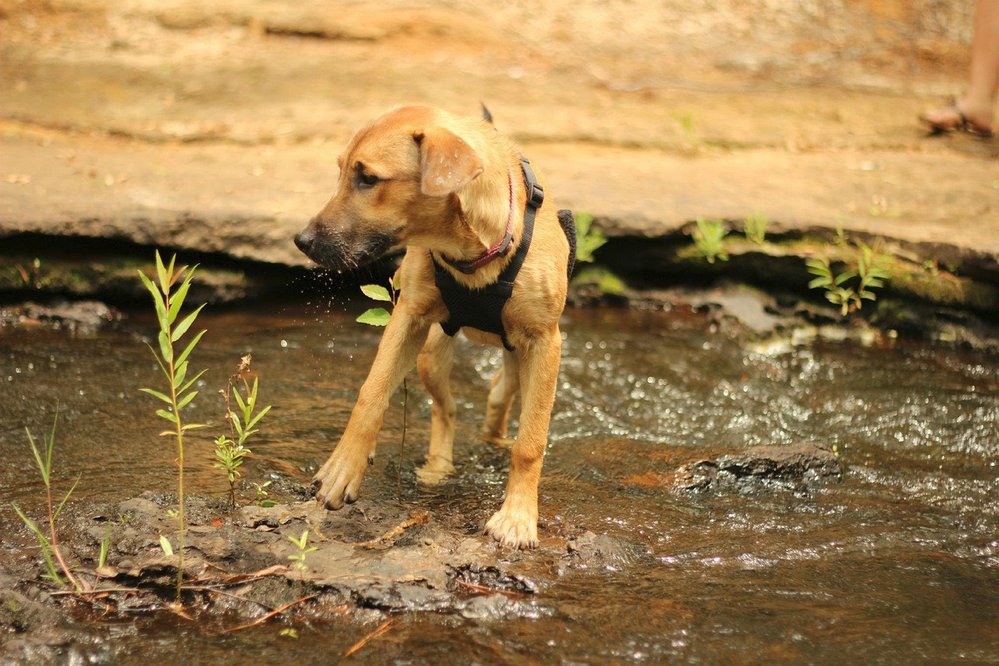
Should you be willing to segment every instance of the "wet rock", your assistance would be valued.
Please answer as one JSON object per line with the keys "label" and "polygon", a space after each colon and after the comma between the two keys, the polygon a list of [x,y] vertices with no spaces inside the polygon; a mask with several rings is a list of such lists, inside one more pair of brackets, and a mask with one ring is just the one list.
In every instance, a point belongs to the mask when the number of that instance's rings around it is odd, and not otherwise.
{"label": "wet rock", "polygon": [[43,326],[66,329],[73,333],[89,334],[112,322],[120,320],[121,313],[99,301],[83,300],[74,302],[60,301],[47,305],[29,302],[0,309],[0,326],[18,326],[22,327]]}
{"label": "wet rock", "polygon": [[707,490],[714,487],[728,485],[759,485],[773,484],[798,486],[828,479],[840,479],[842,472],[838,459],[833,451],[813,444],[802,444],[787,446],[757,446],[738,453],[721,455],[714,459],[701,460],[681,466],[675,476],[675,487],[684,490]]}
{"label": "wet rock", "polygon": [[632,562],[641,555],[643,548],[637,545],[629,543],[605,534],[598,535],[590,531],[585,531],[580,535],[568,541],[565,553],[576,566],[585,568],[621,564]]}
{"label": "wet rock", "polygon": [[466,619],[485,620],[504,620],[525,617],[534,617],[545,610],[532,599],[518,599],[499,593],[482,596],[476,596],[462,602],[457,609],[459,614]]}
{"label": "wet rock", "polygon": [[474,563],[470,563],[456,567],[449,567],[452,580],[452,586],[464,584],[491,590],[533,594],[539,590],[535,582],[525,577],[501,569],[495,566],[484,566]]}

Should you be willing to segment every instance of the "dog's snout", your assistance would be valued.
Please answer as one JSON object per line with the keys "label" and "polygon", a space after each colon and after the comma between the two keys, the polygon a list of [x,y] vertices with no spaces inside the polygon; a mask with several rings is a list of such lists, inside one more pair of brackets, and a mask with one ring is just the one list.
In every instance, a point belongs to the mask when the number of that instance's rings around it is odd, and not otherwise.
{"label": "dog's snout", "polygon": [[295,244],[299,250],[306,254],[308,254],[315,240],[316,234],[313,226],[310,225],[297,234],[294,239]]}

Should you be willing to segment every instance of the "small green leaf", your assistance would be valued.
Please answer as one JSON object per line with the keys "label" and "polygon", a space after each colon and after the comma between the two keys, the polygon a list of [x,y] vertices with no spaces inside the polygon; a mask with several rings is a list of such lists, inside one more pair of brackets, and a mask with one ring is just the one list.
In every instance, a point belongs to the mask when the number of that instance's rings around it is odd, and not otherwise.
{"label": "small green leaf", "polygon": [[44,483],[48,486],[49,480],[49,475],[50,467],[45,464],[38,449],[34,439],[27,427],[24,428],[28,436],[30,446],[36,461],[41,476]]}
{"label": "small green leaf", "polygon": [[251,428],[257,424],[270,410],[272,406],[268,405],[255,415],[246,425],[247,428]]}
{"label": "small green leaf", "polygon": [[815,288],[826,287],[830,285],[829,278],[820,276],[812,280],[808,284],[808,288],[814,289]]}
{"label": "small green leaf", "polygon": [[206,330],[202,330],[191,340],[183,351],[177,358],[177,363],[179,364],[185,361],[206,332]]}
{"label": "small green leaf", "polygon": [[378,301],[391,302],[391,297],[388,290],[382,286],[374,284],[368,284],[360,287],[363,294],[372,299]]}
{"label": "small green leaf", "polygon": [[169,540],[164,535],[160,535],[159,539],[159,543],[161,548],[165,555],[169,557],[174,555],[174,551],[172,546]]}
{"label": "small green leaf", "polygon": [[356,320],[359,323],[375,326],[386,326],[389,322],[391,316],[389,312],[383,308],[372,308],[361,314]]}
{"label": "small green leaf", "polygon": [[237,389],[233,391],[233,396],[241,412],[245,413],[246,409],[246,404],[242,397]]}
{"label": "small green leaf", "polygon": [[178,395],[184,393],[196,382],[203,376],[207,369],[204,369],[199,372],[193,377],[177,391]]}
{"label": "small green leaf", "polygon": [[198,395],[199,391],[193,391],[180,399],[179,399],[177,407],[178,410],[182,409],[186,406]]}
{"label": "small green leaf", "polygon": [[[169,285],[169,278],[168,273],[164,265],[158,249],[155,252],[156,270],[159,282],[162,288],[163,292],[167,292]],[[175,258],[175,256],[171,260],[171,269]]]}
{"label": "small green leaf", "polygon": [[157,409],[156,414],[162,418],[171,422],[172,423],[178,423],[178,419],[175,413],[167,411],[162,409]]}
{"label": "small green leaf", "polygon": [[230,414],[231,421],[234,429],[239,436],[243,436],[243,427],[241,423],[237,414],[230,410],[229,414]]}
{"label": "small green leaf", "polygon": [[74,491],[83,475],[79,475],[76,479],[71,487],[66,493],[63,498],[58,505],[53,514],[52,520],[54,521],[57,518],[66,502]]}
{"label": "small green leaf", "polygon": [[173,324],[182,306],[185,299],[191,283],[191,279],[193,276],[193,272],[188,274],[188,278],[184,280],[180,286],[171,297],[171,302],[167,320],[169,324]]}
{"label": "small green leaf", "polygon": [[158,341],[162,358],[166,363],[170,363],[173,359],[173,351],[172,346],[167,337],[167,333],[165,331],[161,330],[158,335]]}
{"label": "small green leaf", "polygon": [[186,362],[175,364],[175,372],[173,380],[171,383],[176,386],[182,385],[188,368],[188,363]]}
{"label": "small green leaf", "polygon": [[168,404],[172,404],[171,399],[163,393],[147,388],[140,388],[139,390],[152,396]]}
{"label": "small green leaf", "polygon": [[205,305],[203,304],[197,308],[176,326],[172,333],[171,339],[174,343],[183,336],[194,322],[196,318]]}

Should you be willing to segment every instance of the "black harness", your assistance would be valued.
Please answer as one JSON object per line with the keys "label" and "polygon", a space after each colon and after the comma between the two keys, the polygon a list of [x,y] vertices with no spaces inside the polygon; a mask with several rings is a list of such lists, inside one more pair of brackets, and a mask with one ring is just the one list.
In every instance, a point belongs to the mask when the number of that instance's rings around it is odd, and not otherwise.
{"label": "black harness", "polygon": [[[544,192],[537,180],[528,160],[522,157],[521,163],[527,194],[527,199],[523,219],[523,232],[515,253],[496,281],[474,290],[460,283],[431,255],[435,270],[435,281],[450,315],[441,325],[446,335],[453,336],[464,326],[499,335],[505,348],[510,351],[514,350],[507,337],[502,320],[502,312],[513,291],[515,280],[530,248],[536,215],[544,200]],[[571,277],[575,256],[575,227],[571,212],[562,209],[557,216],[570,244],[570,252],[567,270]]]}

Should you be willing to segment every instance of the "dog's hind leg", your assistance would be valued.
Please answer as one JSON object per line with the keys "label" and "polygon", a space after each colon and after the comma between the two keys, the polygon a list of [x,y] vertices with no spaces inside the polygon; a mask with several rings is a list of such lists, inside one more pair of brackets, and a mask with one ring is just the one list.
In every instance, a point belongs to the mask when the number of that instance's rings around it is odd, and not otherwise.
{"label": "dog's hind leg", "polygon": [[483,435],[486,441],[493,444],[509,448],[512,444],[512,440],[507,437],[509,416],[513,402],[520,385],[519,378],[519,366],[516,354],[504,349],[503,356],[503,365],[497,374],[493,377],[487,403]]}
{"label": "dog's hind leg", "polygon": [[423,483],[432,485],[438,483],[454,471],[453,460],[453,447],[455,430],[456,406],[450,387],[450,374],[453,366],[454,348],[454,338],[445,334],[439,326],[432,326],[427,341],[419,355],[417,365],[422,382],[432,398],[432,412],[430,441],[425,464],[416,471],[418,479]]}

